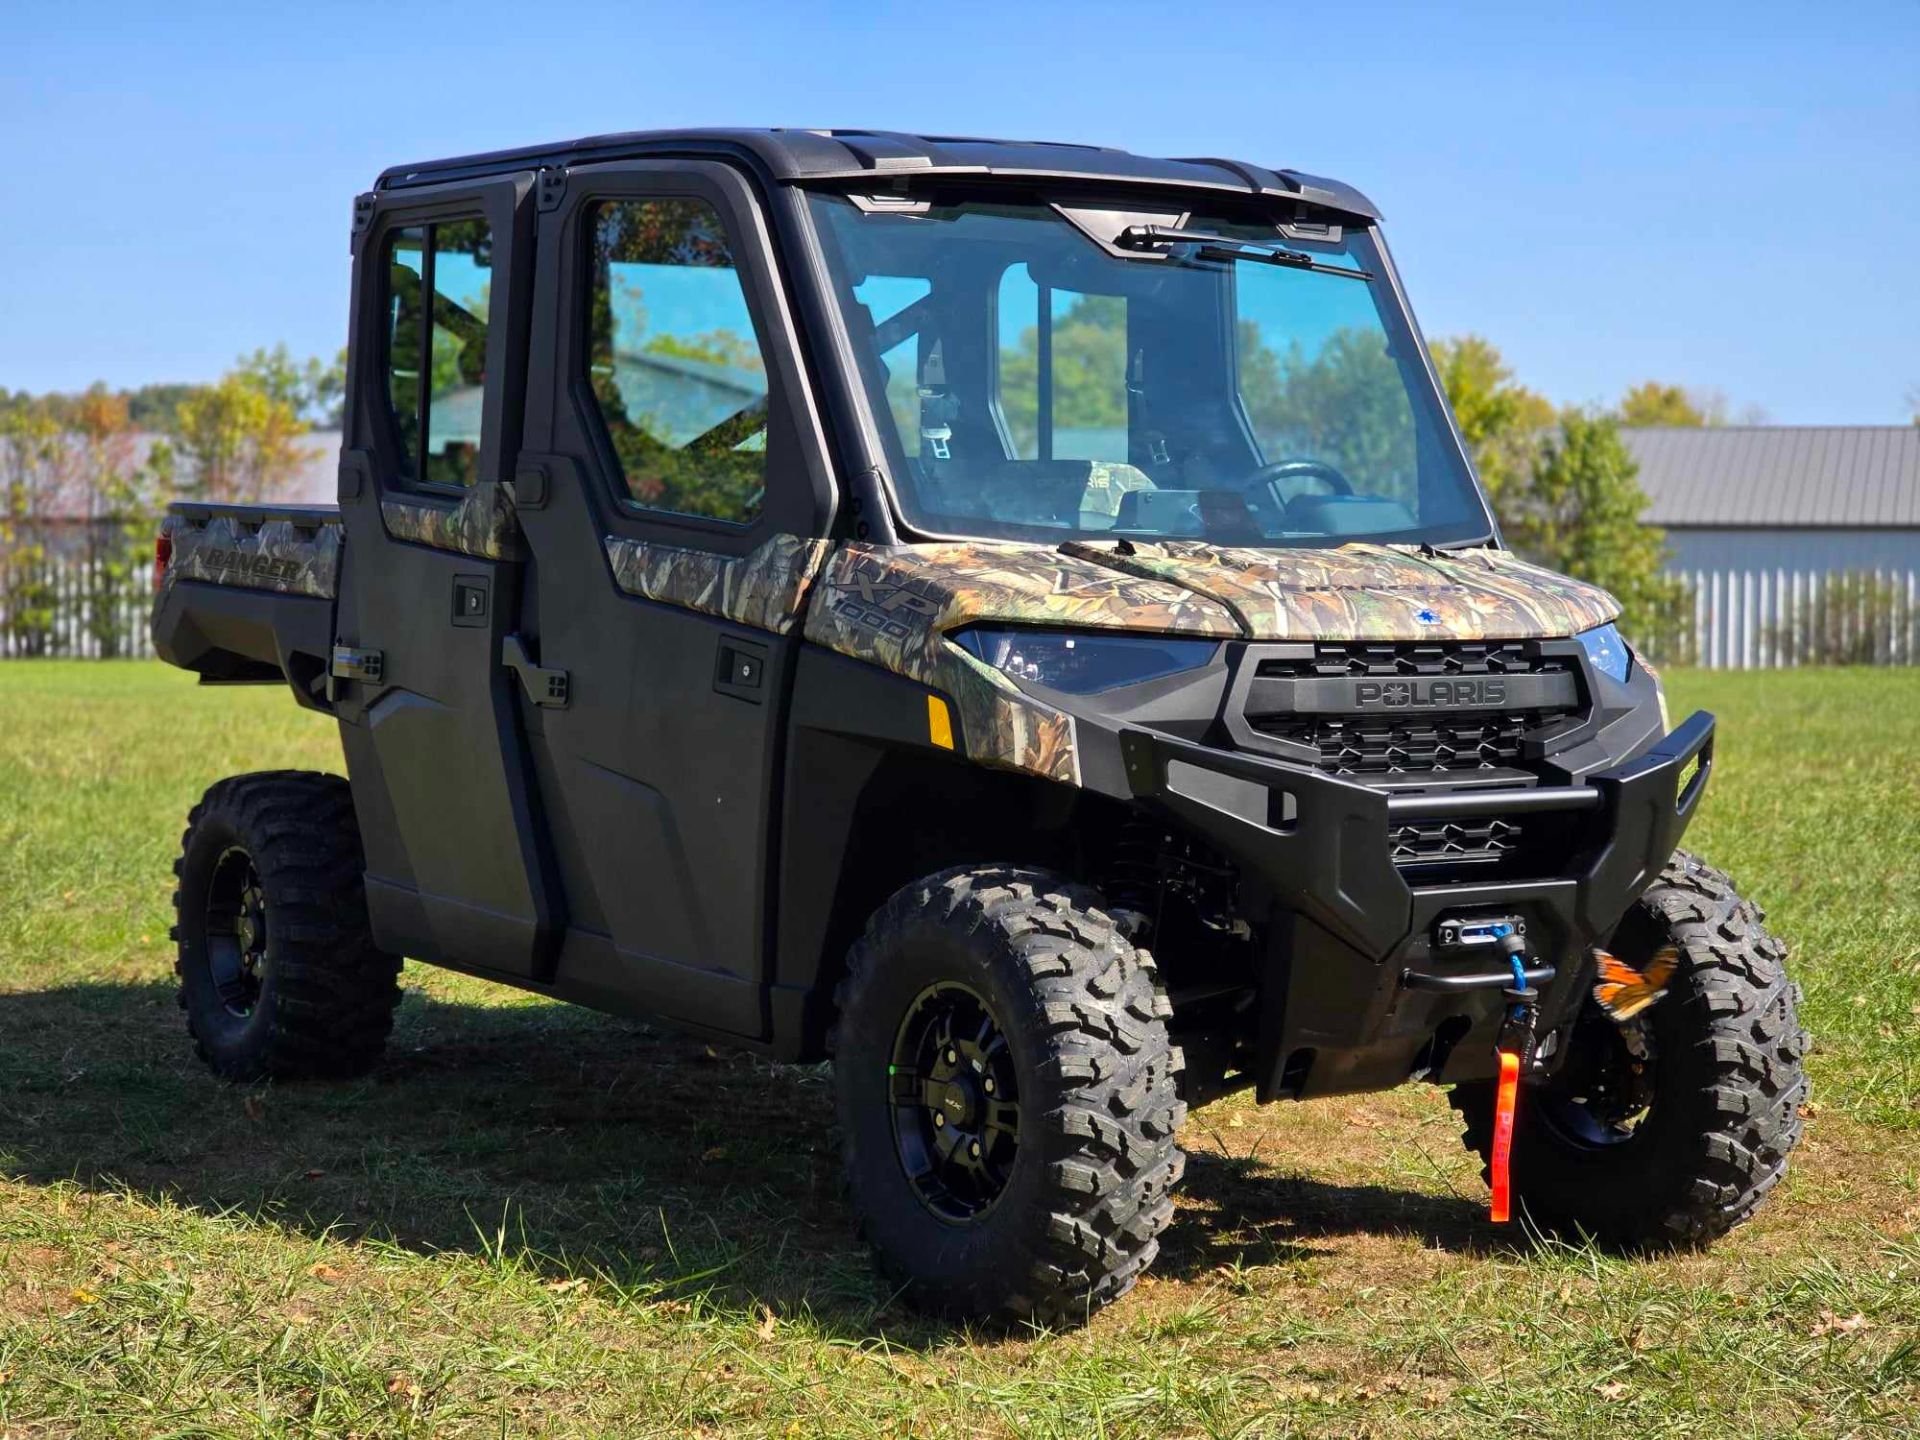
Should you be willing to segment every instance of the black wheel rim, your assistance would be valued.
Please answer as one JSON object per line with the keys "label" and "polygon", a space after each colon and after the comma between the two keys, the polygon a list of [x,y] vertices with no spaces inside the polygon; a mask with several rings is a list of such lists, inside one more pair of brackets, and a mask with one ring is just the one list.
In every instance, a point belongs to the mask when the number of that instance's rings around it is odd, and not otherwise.
{"label": "black wheel rim", "polygon": [[1634,1142],[1647,1122],[1654,1104],[1657,1053],[1652,1029],[1645,1014],[1619,1026],[1590,1003],[1575,1024],[1568,1062],[1550,1084],[1540,1089],[1536,1100],[1542,1120],[1572,1146],[1591,1150],[1606,1149]]}
{"label": "black wheel rim", "polygon": [[266,904],[258,873],[250,854],[238,847],[225,850],[216,863],[206,894],[204,923],[209,971],[218,999],[230,1015],[242,1019],[250,1017],[259,999],[264,974],[268,937]]}
{"label": "black wheel rim", "polygon": [[889,1068],[894,1137],[901,1166],[921,1204],[948,1224],[969,1224],[983,1217],[1004,1193],[1013,1171],[1019,1145],[1020,1105],[1012,1053],[996,1014],[977,992],[960,982],[942,982],[926,988],[913,1002],[898,1030]]}

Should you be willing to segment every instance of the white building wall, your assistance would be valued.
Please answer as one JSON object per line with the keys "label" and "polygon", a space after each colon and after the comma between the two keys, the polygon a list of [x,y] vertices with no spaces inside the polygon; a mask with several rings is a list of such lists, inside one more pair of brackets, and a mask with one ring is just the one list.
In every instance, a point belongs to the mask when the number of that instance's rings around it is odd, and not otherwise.
{"label": "white building wall", "polygon": [[1669,528],[1666,535],[1672,555],[1668,568],[1694,587],[1695,629],[1700,664],[1723,668],[1759,668],[1791,663],[1776,640],[1791,611],[1818,605],[1831,575],[1870,572],[1895,589],[1902,602],[1904,620],[1876,658],[1882,663],[1920,663],[1920,653],[1915,653],[1914,618],[1920,611],[1920,529],[1876,529]]}

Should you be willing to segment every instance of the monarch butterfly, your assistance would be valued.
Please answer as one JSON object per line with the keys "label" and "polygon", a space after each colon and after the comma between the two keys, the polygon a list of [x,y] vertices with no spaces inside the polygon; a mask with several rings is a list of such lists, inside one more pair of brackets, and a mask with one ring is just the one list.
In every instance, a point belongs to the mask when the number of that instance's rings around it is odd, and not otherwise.
{"label": "monarch butterfly", "polygon": [[1593,990],[1595,1002],[1617,1023],[1624,1023],[1641,1013],[1662,997],[1678,966],[1679,957],[1677,947],[1667,946],[1656,951],[1642,971],[1606,952],[1596,950],[1597,977]]}

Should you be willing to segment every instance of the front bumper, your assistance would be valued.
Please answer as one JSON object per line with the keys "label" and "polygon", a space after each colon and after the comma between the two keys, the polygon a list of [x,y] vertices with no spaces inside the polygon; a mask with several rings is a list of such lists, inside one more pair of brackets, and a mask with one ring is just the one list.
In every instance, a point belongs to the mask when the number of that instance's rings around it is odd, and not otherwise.
{"label": "front bumper", "polygon": [[[1507,789],[1390,793],[1300,765],[1195,744],[1145,729],[1124,728],[1117,738],[1132,798],[1165,809],[1237,861],[1252,904],[1267,903],[1273,966],[1283,983],[1269,986],[1259,1045],[1260,1098],[1388,1088],[1420,1069],[1443,1080],[1478,1078],[1492,1070],[1491,1034],[1499,1019],[1499,987],[1463,983],[1489,968],[1432,943],[1441,920],[1499,913],[1525,917],[1531,957],[1556,973],[1544,986],[1542,1030],[1571,1016],[1585,982],[1585,950],[1608,935],[1669,860],[1700,801],[1712,768],[1715,718],[1700,711],[1630,759],[1571,784]],[[1493,816],[1548,820],[1553,842],[1525,849],[1497,879],[1411,879],[1392,860],[1393,827],[1415,821],[1466,821]]]}

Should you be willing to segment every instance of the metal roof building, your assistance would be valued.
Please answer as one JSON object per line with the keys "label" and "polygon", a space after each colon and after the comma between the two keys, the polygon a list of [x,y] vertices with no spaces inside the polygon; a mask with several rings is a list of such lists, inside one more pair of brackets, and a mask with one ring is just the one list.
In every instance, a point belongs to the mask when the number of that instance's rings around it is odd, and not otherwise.
{"label": "metal roof building", "polygon": [[1888,663],[1920,662],[1920,426],[1730,426],[1626,429],[1622,435],[1640,467],[1639,481],[1652,502],[1646,518],[1667,529],[1673,569],[1694,588],[1695,643],[1702,663],[1740,668],[1796,663],[1819,655]]}

